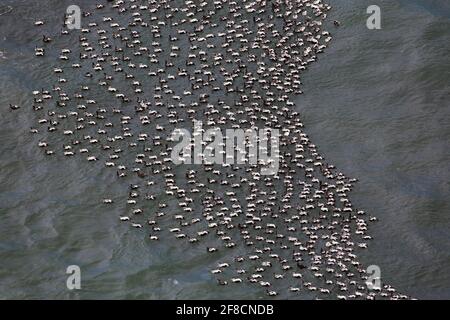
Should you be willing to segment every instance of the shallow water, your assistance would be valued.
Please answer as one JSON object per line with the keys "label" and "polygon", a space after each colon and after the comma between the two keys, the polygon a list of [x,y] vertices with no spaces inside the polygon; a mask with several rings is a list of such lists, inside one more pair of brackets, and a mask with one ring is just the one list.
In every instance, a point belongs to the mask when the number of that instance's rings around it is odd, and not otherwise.
{"label": "shallow water", "polygon": [[[444,1],[378,1],[382,11],[382,30],[368,30],[365,25],[366,9],[371,1],[329,0],[334,8],[329,15],[343,24],[339,29],[331,30],[334,38],[330,47],[303,76],[305,94],[296,98],[297,109],[301,112],[306,130],[323,155],[345,173],[360,180],[351,197],[355,205],[378,217],[380,221],[372,226],[370,233],[374,238],[369,248],[359,256],[365,265],[375,264],[381,266],[382,278],[402,292],[417,298],[450,298],[449,186],[450,90],[448,86],[450,78],[450,18]],[[120,223],[117,218],[124,208],[119,205],[107,208],[98,202],[106,193],[121,198],[127,186],[116,183],[115,176],[100,165],[93,165],[71,159],[64,161],[46,158],[36,146],[37,140],[27,132],[34,122],[32,110],[26,108],[31,104],[30,91],[50,85],[52,56],[41,60],[34,57],[34,46],[39,42],[43,29],[29,28],[36,19],[45,18],[49,23],[59,21],[70,1],[0,1],[0,13],[10,5],[14,10],[0,16],[0,106],[2,110],[0,133],[0,251],[0,298],[84,298],[144,298],[149,299],[265,298],[264,292],[243,284],[238,290],[217,286],[208,268],[215,260],[201,252],[186,249],[190,245],[163,241],[150,247],[143,234]],[[82,290],[70,293],[66,287],[66,267],[73,264],[82,267]],[[23,110],[19,112],[9,112],[9,103],[20,104]],[[81,6],[88,6],[89,1],[79,1]]]}

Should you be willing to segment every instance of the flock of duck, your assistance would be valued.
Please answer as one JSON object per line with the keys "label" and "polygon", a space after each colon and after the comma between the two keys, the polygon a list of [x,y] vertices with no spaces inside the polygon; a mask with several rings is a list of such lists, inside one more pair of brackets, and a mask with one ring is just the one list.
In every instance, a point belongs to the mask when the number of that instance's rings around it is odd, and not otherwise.
{"label": "flock of duck", "polygon": [[[74,157],[91,162],[103,163],[128,186],[127,211],[120,216],[120,221],[147,232],[149,243],[163,239],[162,233],[185,242],[190,246],[204,246],[205,254],[217,255],[217,265],[211,269],[219,285],[235,286],[240,283],[253,283],[269,296],[306,293],[320,299],[396,299],[409,298],[386,284],[375,290],[369,290],[365,284],[368,274],[356,255],[370,243],[369,224],[377,219],[353,207],[348,195],[356,180],[347,177],[326,161],[304,131],[300,115],[291,99],[302,93],[301,74],[316,59],[333,37],[324,28],[328,23],[327,15],[331,7],[320,0],[214,0],[209,1],[149,0],[97,1],[92,10],[82,12],[82,30],[69,30],[63,26],[56,34],[44,34],[35,50],[36,56],[55,55],[58,60],[53,69],[55,82],[52,88],[34,91],[33,108],[37,121],[30,131],[39,136],[38,146],[50,157]],[[203,128],[272,128],[280,130],[279,172],[274,175],[260,175],[260,164],[228,164],[174,165],[169,157],[174,145],[171,134],[177,128],[191,129],[195,119],[203,121]],[[61,40],[73,37],[79,46],[61,47]],[[112,199],[104,198],[105,206],[114,203]],[[35,22],[36,28],[46,24],[44,20]],[[223,256],[232,257],[228,262],[220,260]],[[337,28],[340,22],[334,21],[331,28]]]}

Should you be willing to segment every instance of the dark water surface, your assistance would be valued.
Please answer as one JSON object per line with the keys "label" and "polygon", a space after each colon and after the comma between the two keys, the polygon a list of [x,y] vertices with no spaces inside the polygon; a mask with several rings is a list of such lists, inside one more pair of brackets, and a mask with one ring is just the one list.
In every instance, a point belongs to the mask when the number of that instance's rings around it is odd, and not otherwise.
{"label": "dark water surface", "polygon": [[[359,256],[364,265],[380,265],[383,279],[402,292],[417,298],[450,298],[450,175],[449,171],[450,155],[450,5],[445,1],[393,1],[329,0],[334,8],[330,13],[331,18],[341,21],[342,27],[331,31],[334,37],[331,45],[315,64],[303,75],[304,93],[296,99],[297,108],[303,116],[305,129],[322,154],[346,174],[361,180],[351,195],[355,206],[369,212],[381,220],[370,228],[374,238],[369,248]],[[263,298],[265,293],[243,285],[237,289],[218,287],[207,269],[212,259],[176,243],[163,241],[150,247],[142,234],[120,223],[117,218],[124,208],[120,206],[104,207],[99,200],[107,193],[121,197],[128,186],[116,183],[115,176],[101,165],[93,165],[71,159],[63,162],[45,157],[36,146],[38,140],[27,132],[34,122],[30,91],[50,86],[52,79],[51,68],[55,57],[34,58],[34,47],[38,44],[44,29],[33,28],[34,20],[60,21],[65,10],[73,1],[0,1],[0,106],[1,110],[0,149],[0,298],[167,298],[203,299],[212,298]],[[66,267],[73,264],[82,267],[82,290],[74,293],[66,289]],[[366,7],[377,3],[382,9],[382,30],[367,30],[366,25]],[[22,112],[9,112],[9,102],[22,105]],[[89,1],[77,1],[80,6],[88,6]]]}

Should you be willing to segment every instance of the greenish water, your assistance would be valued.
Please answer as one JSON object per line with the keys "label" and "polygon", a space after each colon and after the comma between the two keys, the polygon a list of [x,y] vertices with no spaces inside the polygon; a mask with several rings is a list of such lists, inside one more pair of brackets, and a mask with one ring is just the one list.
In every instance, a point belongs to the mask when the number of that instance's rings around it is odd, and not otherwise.
{"label": "greenish water", "polygon": [[[450,17],[447,3],[437,1],[377,1],[382,10],[382,30],[367,30],[365,23],[368,1],[330,0],[333,8],[329,15],[342,23],[341,28],[331,31],[334,38],[331,45],[315,64],[303,75],[304,94],[296,98],[297,109],[302,114],[305,129],[322,154],[346,174],[360,180],[351,196],[354,205],[379,218],[379,222],[371,227],[370,233],[374,238],[368,249],[359,255],[362,263],[380,265],[382,279],[404,293],[417,298],[450,299],[449,185],[450,93]],[[103,206],[99,200],[106,194],[121,196],[127,192],[127,185],[116,183],[116,177],[100,165],[92,165],[72,159],[65,161],[45,157],[36,146],[36,138],[28,133],[35,120],[32,110],[27,108],[32,102],[30,91],[50,86],[54,77],[49,71],[55,56],[39,60],[34,57],[34,48],[39,42],[43,31],[30,27],[36,19],[46,18],[49,27],[60,20],[70,1],[0,1],[0,8],[13,7],[12,11],[0,16],[0,106],[2,110],[0,133],[0,298],[54,299],[135,298],[155,299],[264,298],[264,292],[245,284],[236,289],[218,286],[208,269],[216,260],[199,250],[191,250],[187,244],[164,241],[149,246],[144,234],[120,223],[117,218],[125,209],[121,201],[114,207]],[[82,267],[82,290],[73,293],[66,289],[66,267],[73,264]],[[23,106],[21,112],[9,112],[9,102]],[[79,1],[80,5],[88,6],[89,1]]]}

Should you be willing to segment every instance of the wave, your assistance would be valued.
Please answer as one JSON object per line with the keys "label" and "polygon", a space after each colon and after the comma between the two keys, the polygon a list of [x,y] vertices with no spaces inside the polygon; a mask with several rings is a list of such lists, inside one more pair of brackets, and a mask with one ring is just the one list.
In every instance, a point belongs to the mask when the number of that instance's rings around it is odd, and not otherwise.
{"label": "wave", "polygon": [[414,5],[420,7],[425,10],[434,15],[437,16],[445,17],[450,19],[450,2],[447,0],[415,0],[409,1],[401,0],[402,3],[409,5]]}
{"label": "wave", "polygon": [[14,9],[13,8],[12,6],[2,6],[4,7],[0,7],[0,16],[1,16],[10,12]]}

